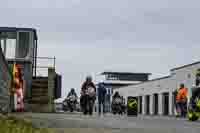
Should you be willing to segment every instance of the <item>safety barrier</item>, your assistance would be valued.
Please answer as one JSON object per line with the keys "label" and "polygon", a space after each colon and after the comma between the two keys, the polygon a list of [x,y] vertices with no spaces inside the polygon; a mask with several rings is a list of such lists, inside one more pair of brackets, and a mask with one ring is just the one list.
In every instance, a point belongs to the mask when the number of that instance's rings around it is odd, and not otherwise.
{"label": "safety barrier", "polygon": [[6,112],[10,111],[10,94],[9,96],[10,92],[11,86],[12,75],[7,62],[2,52],[1,46],[0,48],[0,112]]}

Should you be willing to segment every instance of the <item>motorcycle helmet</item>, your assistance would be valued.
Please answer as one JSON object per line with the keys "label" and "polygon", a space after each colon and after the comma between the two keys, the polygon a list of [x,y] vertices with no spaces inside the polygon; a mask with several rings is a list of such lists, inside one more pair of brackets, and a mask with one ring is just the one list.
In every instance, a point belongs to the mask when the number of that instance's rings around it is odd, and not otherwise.
{"label": "motorcycle helmet", "polygon": [[92,75],[91,77],[90,75],[86,77],[86,81],[90,81],[91,83],[92,79]]}
{"label": "motorcycle helmet", "polygon": [[75,89],[73,88],[71,88],[71,92],[74,93],[75,91]]}
{"label": "motorcycle helmet", "polygon": [[184,88],[184,84],[182,82],[180,85],[181,88]]}
{"label": "motorcycle helmet", "polygon": [[115,96],[119,96],[119,92],[117,90],[115,93]]}

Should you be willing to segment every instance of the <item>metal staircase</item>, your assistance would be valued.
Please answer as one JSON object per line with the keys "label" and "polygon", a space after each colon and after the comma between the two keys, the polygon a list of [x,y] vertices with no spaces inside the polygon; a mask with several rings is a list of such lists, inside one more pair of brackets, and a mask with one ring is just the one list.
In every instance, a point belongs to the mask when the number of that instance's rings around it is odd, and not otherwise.
{"label": "metal staircase", "polygon": [[31,110],[31,111],[36,112],[47,112],[45,108],[46,107],[47,107],[49,102],[48,91],[48,77],[33,77],[32,84],[31,94],[31,98],[29,102]]}

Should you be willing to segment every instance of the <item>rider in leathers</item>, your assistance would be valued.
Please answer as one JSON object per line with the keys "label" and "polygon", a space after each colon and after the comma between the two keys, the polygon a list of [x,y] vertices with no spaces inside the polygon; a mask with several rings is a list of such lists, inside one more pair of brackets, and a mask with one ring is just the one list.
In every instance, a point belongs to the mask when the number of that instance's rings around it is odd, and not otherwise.
{"label": "rider in leathers", "polygon": [[[81,96],[80,100],[83,111],[83,112],[86,116],[87,112],[85,108],[86,108],[86,105],[88,101],[85,96],[85,94],[86,90],[90,87],[94,88],[96,94],[96,87],[94,83],[92,81],[92,77],[91,76],[87,76],[86,79],[86,80],[83,84],[81,88]],[[92,111],[89,111],[89,114],[92,115]],[[97,97],[93,97],[93,100],[97,99],[95,98]]]}

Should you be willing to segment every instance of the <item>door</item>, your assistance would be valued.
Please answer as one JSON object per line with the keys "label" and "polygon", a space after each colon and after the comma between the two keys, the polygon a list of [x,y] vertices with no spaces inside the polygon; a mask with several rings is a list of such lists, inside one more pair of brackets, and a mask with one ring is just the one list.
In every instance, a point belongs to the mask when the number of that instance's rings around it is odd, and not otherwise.
{"label": "door", "polygon": [[146,97],[146,114],[149,115],[150,113],[150,96],[148,94]]}
{"label": "door", "polygon": [[164,108],[163,113],[165,115],[169,115],[169,93],[163,93],[163,101],[164,105],[163,103],[164,107],[163,110]]}
{"label": "door", "polygon": [[158,94],[154,94],[154,115],[158,115]]}

